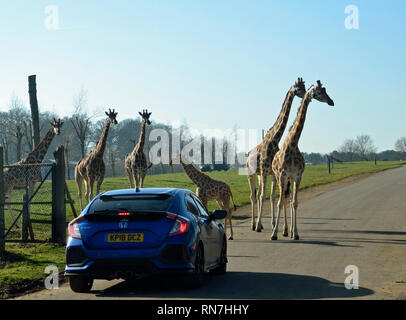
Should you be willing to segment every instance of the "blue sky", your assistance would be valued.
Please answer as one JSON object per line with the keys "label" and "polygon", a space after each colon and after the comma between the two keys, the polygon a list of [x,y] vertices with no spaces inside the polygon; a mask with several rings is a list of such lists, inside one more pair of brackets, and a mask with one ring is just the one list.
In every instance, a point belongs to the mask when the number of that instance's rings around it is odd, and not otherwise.
{"label": "blue sky", "polygon": [[[200,130],[216,128],[264,129],[271,128],[278,115],[286,92],[299,76],[304,78],[308,87],[320,78],[335,103],[333,108],[315,101],[310,106],[299,146],[305,152],[329,152],[338,148],[344,140],[362,134],[369,134],[380,151],[393,148],[396,139],[406,135],[405,75],[406,23],[404,17],[406,1],[345,0],[233,1],[63,1],[0,1],[0,110],[6,110],[13,93],[23,99],[28,107],[27,75],[37,74],[38,97],[42,111],[49,110],[66,116],[72,112],[72,98],[82,87],[87,91],[89,110],[115,107],[119,118],[136,118],[139,110],[147,107],[152,113],[152,120],[178,123],[185,120],[190,127]],[[359,30],[347,30],[344,25],[346,5],[355,4],[359,10]],[[58,6],[60,30],[45,29],[45,8],[49,5]],[[289,120],[288,129],[293,121],[300,101],[296,98]]]}

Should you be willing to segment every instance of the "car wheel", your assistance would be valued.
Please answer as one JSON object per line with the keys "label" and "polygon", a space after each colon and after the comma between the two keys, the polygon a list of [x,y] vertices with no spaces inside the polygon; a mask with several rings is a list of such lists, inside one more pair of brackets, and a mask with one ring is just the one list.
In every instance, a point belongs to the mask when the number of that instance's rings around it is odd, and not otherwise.
{"label": "car wheel", "polygon": [[75,292],[82,293],[86,293],[90,292],[91,289],[93,284],[93,279],[83,276],[70,276],[69,279],[70,288]]}
{"label": "car wheel", "polygon": [[224,237],[221,253],[220,258],[220,262],[219,266],[214,269],[213,269],[212,273],[217,274],[225,274],[227,269],[227,241]]}
{"label": "car wheel", "polygon": [[195,262],[195,269],[192,274],[188,275],[188,276],[185,283],[188,288],[199,288],[203,285],[204,281],[204,253],[201,245],[200,244],[196,253]]}

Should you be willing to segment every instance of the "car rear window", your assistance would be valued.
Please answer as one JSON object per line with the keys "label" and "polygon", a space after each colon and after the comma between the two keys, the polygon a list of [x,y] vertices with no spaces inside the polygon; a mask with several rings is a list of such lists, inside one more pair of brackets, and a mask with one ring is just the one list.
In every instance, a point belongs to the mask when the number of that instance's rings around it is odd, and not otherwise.
{"label": "car rear window", "polygon": [[95,214],[110,213],[115,211],[142,212],[158,212],[167,211],[173,199],[171,195],[166,194],[162,194],[158,195],[153,194],[151,195],[145,194],[143,195],[113,195],[115,196],[103,195],[101,196],[93,202],[88,211],[88,214]]}

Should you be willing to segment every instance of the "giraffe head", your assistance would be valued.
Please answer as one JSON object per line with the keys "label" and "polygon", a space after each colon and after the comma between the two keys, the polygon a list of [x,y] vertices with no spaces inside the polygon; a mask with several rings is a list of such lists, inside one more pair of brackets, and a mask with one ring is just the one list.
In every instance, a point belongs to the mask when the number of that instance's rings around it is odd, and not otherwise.
{"label": "giraffe head", "polygon": [[306,92],[305,83],[302,78],[298,78],[298,79],[294,84],[292,87],[293,92],[294,90],[295,95],[301,98],[303,98]]}
{"label": "giraffe head", "polygon": [[115,124],[119,123],[118,122],[116,119],[117,114],[119,113],[114,111],[116,110],[115,109],[111,110],[109,107],[109,112],[106,111],[105,113],[108,117],[110,121],[110,123]]}
{"label": "giraffe head", "polygon": [[323,87],[320,81],[321,80],[318,80],[316,85],[314,85],[309,89],[310,97],[315,99],[321,102],[326,103],[331,106],[334,106],[334,102],[333,101],[328,95],[325,88]]}
{"label": "giraffe head", "polygon": [[64,122],[63,122],[59,119],[55,119],[55,118],[49,123],[52,125],[54,132],[56,135],[60,135],[60,130]]}
{"label": "giraffe head", "polygon": [[152,112],[148,113],[148,110],[144,109],[146,110],[143,110],[143,113],[139,112],[139,113],[141,116],[143,120],[144,121],[149,125],[151,124],[151,120],[150,122],[149,118],[152,113],[150,113]]}

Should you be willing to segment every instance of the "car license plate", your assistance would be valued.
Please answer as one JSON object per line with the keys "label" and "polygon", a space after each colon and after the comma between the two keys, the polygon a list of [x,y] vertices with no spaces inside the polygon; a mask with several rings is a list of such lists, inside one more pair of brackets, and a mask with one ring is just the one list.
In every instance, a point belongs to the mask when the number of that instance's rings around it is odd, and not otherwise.
{"label": "car license plate", "polygon": [[142,233],[114,233],[112,234],[108,234],[107,242],[143,242],[144,240],[144,234]]}

